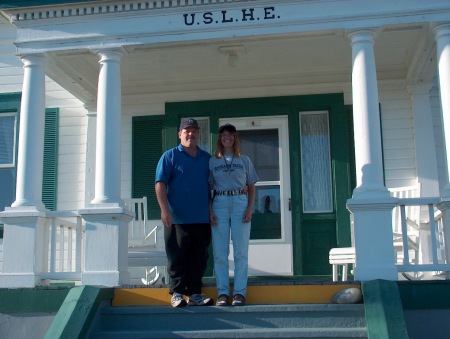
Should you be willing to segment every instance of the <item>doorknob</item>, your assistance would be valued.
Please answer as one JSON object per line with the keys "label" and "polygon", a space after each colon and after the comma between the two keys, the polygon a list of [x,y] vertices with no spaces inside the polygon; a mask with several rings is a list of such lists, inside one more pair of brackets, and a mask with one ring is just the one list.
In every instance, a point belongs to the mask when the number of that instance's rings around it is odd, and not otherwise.
{"label": "doorknob", "polygon": [[288,208],[290,212],[292,209],[291,198],[289,198],[288,201]]}

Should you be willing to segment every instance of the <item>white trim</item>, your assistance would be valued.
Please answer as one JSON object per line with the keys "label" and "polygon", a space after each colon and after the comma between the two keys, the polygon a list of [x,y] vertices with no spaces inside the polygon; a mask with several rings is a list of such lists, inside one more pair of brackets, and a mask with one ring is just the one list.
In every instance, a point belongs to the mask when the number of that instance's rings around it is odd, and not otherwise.
{"label": "white trim", "polygon": [[112,14],[150,10],[172,9],[182,7],[191,7],[201,5],[211,5],[223,3],[242,2],[248,2],[253,0],[161,0],[157,1],[121,1],[111,2],[107,4],[103,3],[83,3],[66,5],[60,4],[58,9],[53,5],[33,7],[9,9],[11,22],[39,20],[46,19],[53,19],[84,16],[91,15]]}

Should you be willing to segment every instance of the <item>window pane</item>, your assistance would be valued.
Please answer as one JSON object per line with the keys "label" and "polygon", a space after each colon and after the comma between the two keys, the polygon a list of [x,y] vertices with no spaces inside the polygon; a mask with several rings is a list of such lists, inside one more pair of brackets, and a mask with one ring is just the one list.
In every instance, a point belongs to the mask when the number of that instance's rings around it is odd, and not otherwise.
{"label": "window pane", "polygon": [[252,217],[251,234],[251,240],[260,239],[281,239],[281,223],[280,200],[280,187],[277,185],[272,185],[268,186],[257,186],[256,190],[254,210]]}
{"label": "window pane", "polygon": [[206,151],[209,152],[211,151],[210,139],[209,122],[209,118],[202,117],[204,118],[195,118],[198,122],[200,128],[199,133],[199,140],[198,145],[201,149]]}
{"label": "window pane", "polygon": [[241,143],[241,149],[242,153],[250,157],[258,175],[260,181],[280,181],[279,162],[279,152],[278,129],[271,129],[269,130],[256,130],[240,131],[238,132]]}
{"label": "window pane", "polygon": [[5,207],[9,207],[14,202],[15,194],[15,182],[16,184],[15,175],[15,168],[4,168],[0,170],[0,185],[1,189],[0,200],[0,211],[4,211]]}
{"label": "window pane", "polygon": [[300,113],[300,120],[301,154],[302,181],[303,193],[303,208],[305,213],[310,212],[332,212],[332,200],[331,169],[329,143],[328,113],[324,113]]}
{"label": "window pane", "polygon": [[0,166],[6,167],[7,166],[14,166],[14,154],[15,132],[15,115],[1,115],[0,118]]}

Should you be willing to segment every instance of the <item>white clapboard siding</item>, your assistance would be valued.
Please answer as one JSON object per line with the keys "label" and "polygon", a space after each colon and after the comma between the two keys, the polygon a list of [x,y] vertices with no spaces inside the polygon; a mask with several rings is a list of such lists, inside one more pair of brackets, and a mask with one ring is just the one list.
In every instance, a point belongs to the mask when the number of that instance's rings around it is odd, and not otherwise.
{"label": "white clapboard siding", "polygon": [[46,87],[46,107],[59,107],[59,132],[58,155],[58,179],[57,206],[59,210],[75,210],[84,207],[85,203],[85,172],[87,121],[87,112],[81,101],[75,98],[60,86],[47,78]]}
{"label": "white clapboard siding", "polygon": [[405,186],[409,185],[417,180],[415,152],[414,131],[410,95],[405,89],[402,83],[390,83],[380,87],[380,98],[383,150],[386,186],[390,187]]}

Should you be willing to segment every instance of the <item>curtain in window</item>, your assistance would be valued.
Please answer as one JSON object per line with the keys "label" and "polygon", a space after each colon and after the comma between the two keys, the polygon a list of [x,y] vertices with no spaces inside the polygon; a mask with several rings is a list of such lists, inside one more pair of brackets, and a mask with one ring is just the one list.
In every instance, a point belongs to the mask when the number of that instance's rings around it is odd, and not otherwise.
{"label": "curtain in window", "polygon": [[333,210],[332,205],[332,197],[330,151],[329,145],[330,141],[328,122],[328,113],[300,113],[300,131],[302,175],[303,197],[303,208],[305,213],[318,212],[330,212]]}

